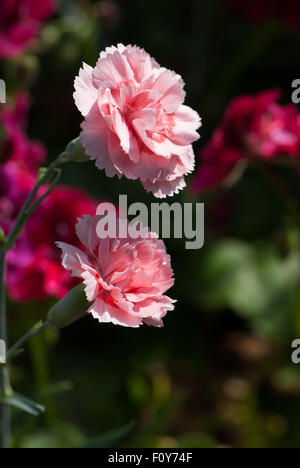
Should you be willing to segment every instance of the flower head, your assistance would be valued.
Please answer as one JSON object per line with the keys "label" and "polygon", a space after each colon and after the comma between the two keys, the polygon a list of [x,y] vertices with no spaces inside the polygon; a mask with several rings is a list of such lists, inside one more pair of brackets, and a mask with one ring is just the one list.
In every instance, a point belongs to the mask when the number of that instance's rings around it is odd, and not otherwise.
{"label": "flower head", "polygon": [[282,106],[277,102],[280,96],[280,92],[275,90],[258,93],[254,96],[246,95],[234,99],[228,108],[220,125],[215,131],[211,139],[200,153],[200,165],[193,181],[192,186],[195,191],[204,191],[217,185],[227,178],[240,162],[251,161],[252,158],[259,158],[267,161],[271,159],[275,161],[281,157],[297,159],[300,155],[300,115],[295,104]]}
{"label": "flower head", "polygon": [[172,195],[185,187],[184,176],[194,170],[194,154],[191,144],[199,138],[197,131],[201,124],[197,113],[183,104],[185,96],[183,81],[179,75],[162,67],[141,48],[119,44],[117,47],[111,47],[102,52],[95,68],[84,64],[75,81],[75,103],[85,119],[82,125],[81,141],[87,153],[99,169],[104,169],[108,177],[125,175],[128,179],[140,179],[146,190],[161,198]]}
{"label": "flower head", "polygon": [[54,0],[1,0],[0,31],[0,57],[8,58],[20,54],[26,50],[31,40],[36,37],[39,31],[41,23],[52,15],[54,10]]}
{"label": "flower head", "polygon": [[128,327],[138,327],[144,323],[155,326],[162,326],[162,319],[168,311],[174,309],[174,301],[164,294],[174,283],[173,274],[170,263],[170,259],[166,252],[164,243],[147,230],[148,237],[135,239],[118,237],[114,239],[109,238],[101,239],[97,236],[96,229],[97,224],[101,217],[97,215],[93,217],[85,216],[79,220],[76,229],[78,237],[85,248],[84,251],[70,244],[58,242],[58,246],[62,249],[62,262],[64,267],[72,272],[73,276],[81,278],[84,282],[87,299],[92,303],[88,311],[100,322],[109,322]]}

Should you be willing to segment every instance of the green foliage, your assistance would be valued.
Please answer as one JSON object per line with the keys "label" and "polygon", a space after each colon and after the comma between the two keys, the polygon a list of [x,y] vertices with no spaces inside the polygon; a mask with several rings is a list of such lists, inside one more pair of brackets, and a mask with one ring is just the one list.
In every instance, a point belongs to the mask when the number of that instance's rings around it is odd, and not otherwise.
{"label": "green foliage", "polygon": [[206,251],[200,269],[200,279],[202,300],[207,307],[212,308],[228,307],[232,309],[239,315],[248,320],[254,331],[274,339],[281,339],[291,336],[293,312],[295,305],[299,282],[300,268],[300,253],[297,249],[292,251],[282,259],[272,244],[264,243],[256,247],[242,241],[227,239],[209,246]]}

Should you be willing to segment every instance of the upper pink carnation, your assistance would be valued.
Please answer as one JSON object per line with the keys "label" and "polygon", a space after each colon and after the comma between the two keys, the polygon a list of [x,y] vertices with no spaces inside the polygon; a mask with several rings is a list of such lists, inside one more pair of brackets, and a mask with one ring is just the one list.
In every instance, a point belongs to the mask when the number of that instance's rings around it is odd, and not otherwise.
{"label": "upper pink carnation", "polygon": [[191,144],[199,138],[197,131],[201,124],[197,113],[183,104],[185,96],[183,81],[179,75],[162,67],[142,49],[135,46],[126,46],[120,44],[116,47],[111,47],[102,52],[95,68],[84,64],[75,81],[74,101],[85,119],[82,125],[81,141],[87,153],[100,169],[104,169],[108,177],[125,175],[128,179],[140,179],[144,187],[160,198],[176,193],[185,186],[184,176],[194,170],[194,154]]}
{"label": "upper pink carnation", "polygon": [[166,252],[164,243],[147,230],[148,237],[135,239],[129,238],[101,239],[97,236],[96,229],[97,223],[101,217],[84,216],[77,224],[77,235],[86,249],[85,252],[69,244],[59,242],[58,245],[62,250],[63,267],[72,271],[72,275],[81,278],[85,285],[85,290],[88,300],[93,303],[88,311],[101,322],[108,322],[129,327],[138,327],[144,323],[155,326],[162,326],[162,319],[168,311],[174,309],[174,301],[163,294],[174,284],[172,269],[170,265],[170,259]]}

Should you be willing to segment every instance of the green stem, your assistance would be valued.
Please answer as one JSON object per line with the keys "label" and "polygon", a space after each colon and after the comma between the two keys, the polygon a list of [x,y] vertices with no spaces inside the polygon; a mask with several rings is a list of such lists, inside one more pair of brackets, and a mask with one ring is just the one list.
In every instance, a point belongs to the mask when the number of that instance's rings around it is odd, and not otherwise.
{"label": "green stem", "polygon": [[[31,356],[31,360],[33,368],[35,383],[40,392],[42,392],[51,387],[51,378],[49,366],[48,351],[46,339],[46,334],[39,334],[32,338],[28,344],[29,350]],[[48,424],[50,425],[57,420],[58,414],[55,399],[50,395],[46,397],[41,399],[41,403],[47,408],[47,410],[44,415],[44,417]]]}
{"label": "green stem", "polygon": [[[7,251],[12,249],[20,233],[26,222],[31,215],[38,207],[46,197],[51,192],[58,181],[61,173],[59,167],[59,166],[65,162],[65,156],[63,152],[48,168],[45,173],[41,176],[39,175],[35,184],[31,192],[28,196],[8,236],[6,243],[6,249]],[[40,187],[48,183],[50,181],[50,186],[48,190],[40,197],[34,203],[34,200]],[[52,177],[54,177],[52,181],[51,180]]]}
{"label": "green stem", "polygon": [[293,215],[299,220],[300,214],[299,207],[296,201],[289,191],[289,190],[282,180],[276,176],[272,170],[265,164],[257,160],[256,161],[252,160],[252,164],[263,176],[270,184],[279,197],[285,202],[288,208]]}
{"label": "green stem", "polygon": [[[7,340],[6,307],[5,275],[5,254],[4,249],[2,243],[0,254],[0,339],[4,341],[5,345],[6,345]],[[10,448],[10,411],[8,405],[2,404],[1,407],[1,414],[0,447],[3,448]],[[4,365],[0,365],[0,396],[5,397],[9,395],[11,391],[9,380],[8,368]]]}
{"label": "green stem", "polygon": [[[7,238],[5,242],[5,251],[8,251],[12,249],[19,235],[27,220],[49,194],[57,183],[61,174],[60,166],[69,162],[86,162],[90,159],[85,154],[78,137],[68,144],[65,150],[56,160],[52,162],[48,168],[42,168],[39,172],[36,183],[31,192],[28,196]],[[46,192],[35,201],[35,198],[40,188],[48,183],[50,185]]]}
{"label": "green stem", "polygon": [[21,338],[10,348],[7,354],[7,361],[11,360],[16,352],[31,338],[35,336],[40,334],[44,329],[51,325],[50,321],[46,320],[48,321],[43,322],[41,321],[36,324]]}

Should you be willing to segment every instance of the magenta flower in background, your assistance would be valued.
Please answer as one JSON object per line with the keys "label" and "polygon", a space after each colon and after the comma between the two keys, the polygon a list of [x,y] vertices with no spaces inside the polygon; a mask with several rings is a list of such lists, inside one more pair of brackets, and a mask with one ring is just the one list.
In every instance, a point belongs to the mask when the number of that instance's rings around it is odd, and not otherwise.
{"label": "magenta flower in background", "polygon": [[259,158],[266,161],[289,157],[298,160],[300,153],[300,115],[296,106],[292,104],[283,106],[278,103],[280,92],[275,90],[258,93],[254,96],[246,95],[234,99],[227,109],[223,120],[208,143],[199,153],[200,161],[198,170],[192,181],[192,189],[196,192],[202,192],[218,185],[231,174],[239,162],[249,161],[253,158]]}
{"label": "magenta flower in background", "polygon": [[27,95],[23,93],[19,93],[15,98],[15,101],[13,106],[6,105],[1,107],[0,114],[0,122],[4,136],[4,141],[1,142],[0,151],[0,163],[3,163],[7,161],[15,161],[24,168],[35,172],[46,159],[46,152],[44,147],[40,142],[29,140],[25,132],[27,124],[29,109],[29,100]]}
{"label": "magenta flower in background", "polygon": [[30,42],[38,35],[42,22],[50,17],[54,13],[55,7],[55,0],[1,0],[0,9],[0,57],[5,58],[9,58],[22,53],[30,46]]}
{"label": "magenta flower in background", "polygon": [[296,28],[298,28],[300,24],[300,5],[298,0],[288,0],[284,2],[280,0],[223,0],[224,4],[232,10],[243,14],[253,21],[262,22],[269,20],[277,20],[285,22],[289,26]]}
{"label": "magenta flower in background", "polygon": [[163,294],[174,284],[173,273],[170,263],[170,258],[167,254],[164,243],[145,228],[149,238],[113,238],[100,239],[96,232],[96,226],[101,216],[84,216],[78,223],[76,229],[78,237],[85,248],[84,252],[75,246],[58,241],[58,245],[62,250],[62,262],[64,267],[72,272],[73,276],[80,278],[84,282],[87,299],[92,303],[88,311],[95,318],[101,322],[107,322],[128,327],[138,327],[144,323],[148,325],[162,326],[162,319],[169,310],[174,310],[174,301]]}
{"label": "magenta flower in background", "polygon": [[111,0],[103,0],[99,2],[98,9],[100,16],[101,24],[107,27],[111,27],[115,26],[118,22],[120,18],[120,9],[118,5],[115,1]]}
{"label": "magenta flower in background", "polygon": [[25,200],[35,183],[35,178],[31,172],[22,169],[19,164],[14,161],[10,161],[5,164],[0,164],[0,226],[4,231],[7,234],[12,225],[13,220],[15,219]]}
{"label": "magenta flower in background", "polygon": [[86,151],[99,169],[104,169],[108,177],[125,175],[129,179],[139,179],[147,191],[151,192],[157,197],[161,198],[172,195],[185,187],[184,176],[194,170],[194,154],[191,144],[199,138],[197,131],[201,124],[197,113],[183,104],[185,98],[184,83],[179,75],[162,67],[142,49],[120,44],[116,47],[111,47],[102,52],[95,68],[84,64],[75,81],[75,91],[74,96],[77,107],[85,118],[82,126],[81,141]]}

